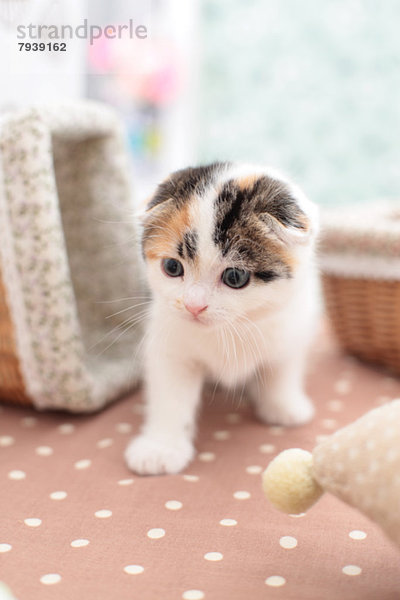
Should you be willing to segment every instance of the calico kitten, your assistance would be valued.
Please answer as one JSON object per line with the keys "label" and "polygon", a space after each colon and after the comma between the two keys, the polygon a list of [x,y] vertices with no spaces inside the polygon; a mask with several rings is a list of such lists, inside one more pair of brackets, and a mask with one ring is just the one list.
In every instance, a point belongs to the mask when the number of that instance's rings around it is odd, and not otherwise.
{"label": "calico kitten", "polygon": [[130,442],[125,454],[128,467],[140,474],[176,473],[186,467],[194,455],[195,420],[204,381],[209,379],[233,388],[245,385],[260,420],[269,424],[298,425],[308,422],[313,416],[313,406],[303,390],[303,373],[307,350],[314,330],[317,310],[317,275],[314,263],[314,244],[317,228],[317,211],[297,187],[271,169],[227,163],[215,163],[211,165],[185,169],[174,173],[159,186],[148,205],[143,224],[142,247],[153,297],[145,357],[146,418],[141,434]]}

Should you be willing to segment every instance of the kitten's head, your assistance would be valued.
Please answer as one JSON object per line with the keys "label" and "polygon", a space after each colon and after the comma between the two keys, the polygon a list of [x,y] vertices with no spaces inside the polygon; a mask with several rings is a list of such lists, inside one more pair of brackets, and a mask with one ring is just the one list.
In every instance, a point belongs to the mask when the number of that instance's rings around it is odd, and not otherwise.
{"label": "kitten's head", "polygon": [[316,229],[316,208],[290,182],[270,169],[227,163],[215,163],[210,165],[181,170],[174,173],[158,187],[148,204],[143,223],[142,249],[147,265],[148,279],[156,300],[164,303],[174,314],[203,326],[211,327],[246,319],[255,320],[270,311],[279,309],[290,300],[294,286],[299,284],[303,268],[310,261]]}

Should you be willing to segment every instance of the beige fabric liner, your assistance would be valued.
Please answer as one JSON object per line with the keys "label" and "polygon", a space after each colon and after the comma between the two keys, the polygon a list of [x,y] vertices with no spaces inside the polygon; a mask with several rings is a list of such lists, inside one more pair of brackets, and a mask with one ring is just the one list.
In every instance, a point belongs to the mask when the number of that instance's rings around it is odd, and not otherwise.
{"label": "beige fabric liner", "polygon": [[[325,496],[307,515],[297,518],[276,512],[262,495],[257,467],[264,468],[275,454],[289,447],[313,448],[317,439],[352,421],[371,408],[400,395],[400,379],[341,355],[325,331],[317,342],[311,363],[308,387],[317,404],[317,416],[311,425],[291,430],[264,427],[254,420],[250,410],[220,391],[212,402],[210,393],[205,395],[198,442],[199,455],[183,475],[140,478],[127,471],[121,456],[131,434],[137,431],[141,420],[141,395],[140,391],[93,416],[73,416],[66,414],[41,414],[29,409],[5,406],[0,409],[0,579],[9,585],[19,600],[70,600],[78,598],[105,600],[178,600],[184,598],[212,600],[262,600],[276,598],[287,600],[354,600],[396,600],[400,593],[400,558],[398,549],[389,542],[376,524],[332,496]],[[281,537],[295,538],[298,546],[288,549],[280,545]],[[41,583],[42,576],[57,573],[61,578],[56,584]],[[154,540],[147,535],[151,529],[163,529],[166,535]],[[137,564],[145,569],[137,574],[127,574],[124,567]],[[167,509],[165,503],[172,500],[183,503],[178,510]],[[64,499],[54,500],[49,495],[60,490],[68,493]],[[11,471],[24,471],[24,479],[9,479]],[[94,515],[99,510],[113,511],[111,516],[102,519]],[[206,560],[206,553],[221,553],[222,560]],[[77,539],[90,540],[87,546],[70,546]],[[24,519],[41,519],[41,524],[32,528]],[[248,492],[251,496],[243,499],[234,497],[236,491]],[[219,524],[223,519],[234,519],[238,524],[229,526]],[[286,581],[278,588],[264,583],[282,583],[282,579],[267,579],[277,575]]]}

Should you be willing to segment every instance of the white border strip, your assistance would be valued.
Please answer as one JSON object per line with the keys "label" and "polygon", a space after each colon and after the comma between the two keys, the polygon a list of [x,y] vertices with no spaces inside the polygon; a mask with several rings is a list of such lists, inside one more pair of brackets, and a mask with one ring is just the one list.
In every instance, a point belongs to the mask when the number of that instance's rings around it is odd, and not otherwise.
{"label": "white border strip", "polygon": [[328,274],[352,278],[357,277],[369,279],[395,280],[400,281],[400,258],[389,258],[355,254],[334,253],[330,254],[320,254],[319,259],[319,263],[321,271]]}

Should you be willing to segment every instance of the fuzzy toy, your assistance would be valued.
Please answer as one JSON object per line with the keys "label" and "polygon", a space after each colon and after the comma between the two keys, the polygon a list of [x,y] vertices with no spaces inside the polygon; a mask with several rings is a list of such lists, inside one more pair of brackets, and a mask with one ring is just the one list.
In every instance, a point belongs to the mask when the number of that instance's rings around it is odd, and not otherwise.
{"label": "fuzzy toy", "polygon": [[299,449],[286,450],[273,459],[263,474],[263,488],[267,497],[275,507],[287,513],[298,514],[305,511],[313,505],[325,491],[330,492],[359,510],[378,523],[392,540],[400,545],[400,512],[397,507],[400,494],[400,438],[398,434],[400,423],[400,399],[371,411],[350,425],[338,431],[316,447],[312,453]]}
{"label": "fuzzy toy", "polygon": [[4,584],[1,581],[0,583],[0,600],[16,600],[16,599],[12,594],[8,587]]}
{"label": "fuzzy toy", "polygon": [[312,466],[313,458],[311,452],[296,448],[282,451],[269,465],[263,474],[263,488],[267,497],[276,508],[284,512],[291,514],[299,514],[309,509],[320,497],[323,493],[323,490],[313,475]]}

